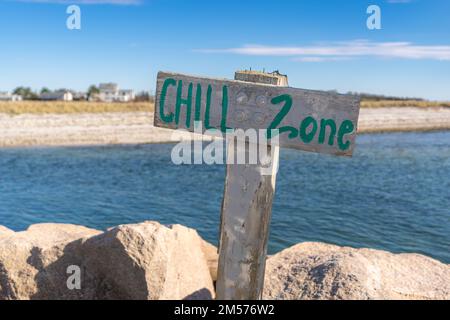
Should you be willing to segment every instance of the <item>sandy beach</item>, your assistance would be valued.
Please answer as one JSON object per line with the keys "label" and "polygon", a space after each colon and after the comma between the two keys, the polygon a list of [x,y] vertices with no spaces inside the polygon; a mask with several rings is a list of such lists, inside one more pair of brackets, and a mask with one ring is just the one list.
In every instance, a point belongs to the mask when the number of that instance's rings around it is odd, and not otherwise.
{"label": "sandy beach", "polygon": [[[181,135],[173,131],[153,127],[153,114],[149,112],[112,112],[107,113],[53,114],[22,114],[18,115],[0,114],[0,147],[31,146],[64,146],[118,144],[139,144],[175,142],[181,140]],[[450,108],[438,108],[390,107],[388,108],[361,108],[358,126],[358,132],[363,133],[405,131],[450,130]]]}

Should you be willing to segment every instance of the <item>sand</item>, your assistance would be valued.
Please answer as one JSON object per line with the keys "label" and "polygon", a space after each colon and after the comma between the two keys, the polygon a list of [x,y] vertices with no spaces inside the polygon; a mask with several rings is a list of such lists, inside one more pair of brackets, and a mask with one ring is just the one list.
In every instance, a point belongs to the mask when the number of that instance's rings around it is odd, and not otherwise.
{"label": "sand", "polygon": [[[153,127],[153,114],[145,112],[117,112],[115,113],[79,114],[52,114],[40,115],[28,114],[14,115],[0,114],[0,147],[33,146],[63,146],[86,145],[125,144],[164,143],[178,141],[184,136],[175,131]],[[450,130],[450,108],[426,108],[395,107],[391,108],[365,108],[361,109],[358,127],[359,133],[377,132],[410,131]]]}
{"label": "sand", "polygon": [[403,107],[394,107],[390,108],[361,108],[358,124],[358,131],[362,133],[375,132],[413,131],[425,131],[450,130],[450,108],[440,107],[425,108]]}

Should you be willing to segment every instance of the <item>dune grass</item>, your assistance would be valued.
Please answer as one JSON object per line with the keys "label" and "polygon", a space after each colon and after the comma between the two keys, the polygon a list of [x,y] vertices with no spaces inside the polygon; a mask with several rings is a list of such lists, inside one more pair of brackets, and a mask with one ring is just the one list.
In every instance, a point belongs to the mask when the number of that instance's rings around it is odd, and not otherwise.
{"label": "dune grass", "polygon": [[414,107],[421,108],[444,107],[450,107],[450,102],[439,102],[429,101],[407,100],[381,100],[377,101],[369,100],[361,100],[361,108],[372,108],[395,107]]}
{"label": "dune grass", "polygon": [[37,114],[43,114],[54,113],[58,114],[79,113],[93,113],[116,112],[132,112],[145,111],[149,112],[153,111],[154,104],[150,102],[111,103],[96,102],[78,101],[67,102],[61,101],[24,101],[16,102],[0,101],[0,113],[13,114],[22,114],[26,113]]}
{"label": "dune grass", "polygon": [[[23,114],[27,113],[36,114],[47,114],[52,113],[59,114],[82,113],[126,112],[153,112],[154,108],[154,102],[109,103],[80,101],[67,102],[59,101],[26,101],[14,102],[0,101],[0,113],[13,114]],[[440,107],[450,107],[450,102],[434,102],[426,101],[404,100],[384,100],[376,101],[364,100],[360,103],[362,108],[402,107],[417,107],[421,108]]]}

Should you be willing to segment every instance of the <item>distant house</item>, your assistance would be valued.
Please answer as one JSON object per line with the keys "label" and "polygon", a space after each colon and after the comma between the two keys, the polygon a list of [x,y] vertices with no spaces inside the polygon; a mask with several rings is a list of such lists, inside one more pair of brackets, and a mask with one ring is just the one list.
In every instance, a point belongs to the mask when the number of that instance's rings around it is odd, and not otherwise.
{"label": "distant house", "polygon": [[135,100],[135,94],[133,90],[119,90],[118,84],[112,83],[100,83],[98,89],[99,87],[99,92],[97,96],[98,100],[106,102],[127,102]]}
{"label": "distant house", "polygon": [[41,94],[40,97],[41,100],[52,101],[58,100],[61,101],[72,101],[73,99],[73,93],[67,90],[60,90],[58,91],[46,92]]}
{"label": "distant house", "polygon": [[14,94],[12,94],[8,92],[0,92],[0,101],[21,101],[23,100],[22,96]]}
{"label": "distant house", "polygon": [[98,89],[99,89],[98,98],[100,100],[106,102],[111,102],[115,101],[118,91],[118,85],[114,83],[100,83]]}
{"label": "distant house", "polygon": [[119,90],[118,97],[118,101],[122,102],[126,102],[133,101],[135,98],[135,94],[133,90],[127,89],[128,90],[123,89],[125,90]]}
{"label": "distant house", "polygon": [[85,92],[79,92],[71,91],[73,97],[73,101],[74,100],[78,101],[87,100],[87,93]]}

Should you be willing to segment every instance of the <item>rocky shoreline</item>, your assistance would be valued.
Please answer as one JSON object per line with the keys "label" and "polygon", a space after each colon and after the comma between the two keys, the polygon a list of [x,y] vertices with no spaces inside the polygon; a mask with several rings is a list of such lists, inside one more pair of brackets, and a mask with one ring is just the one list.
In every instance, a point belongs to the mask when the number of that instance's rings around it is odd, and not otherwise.
{"label": "rocky shoreline", "polygon": [[[213,299],[215,295],[214,285],[217,275],[217,248],[202,239],[195,230],[179,225],[166,226],[148,221],[142,223],[116,226],[104,232],[80,226],[65,224],[38,224],[30,226],[26,231],[16,232],[0,226],[0,300],[29,299],[143,299],[157,300],[164,299]],[[379,250],[350,248],[321,243],[301,243],[268,257],[265,280],[264,299],[450,299],[450,266],[428,257],[417,254],[395,254]]]}
{"label": "rocky shoreline", "polygon": [[[177,142],[184,136],[170,130],[153,127],[153,114],[148,112],[114,112],[112,113],[48,114],[39,115],[33,114],[24,114],[16,115],[0,114],[0,147],[35,146],[65,146],[119,144],[139,144]],[[389,107],[385,108],[361,108],[358,126],[358,132],[362,133],[404,131],[450,130],[450,108],[440,107],[421,108],[407,107]]]}

